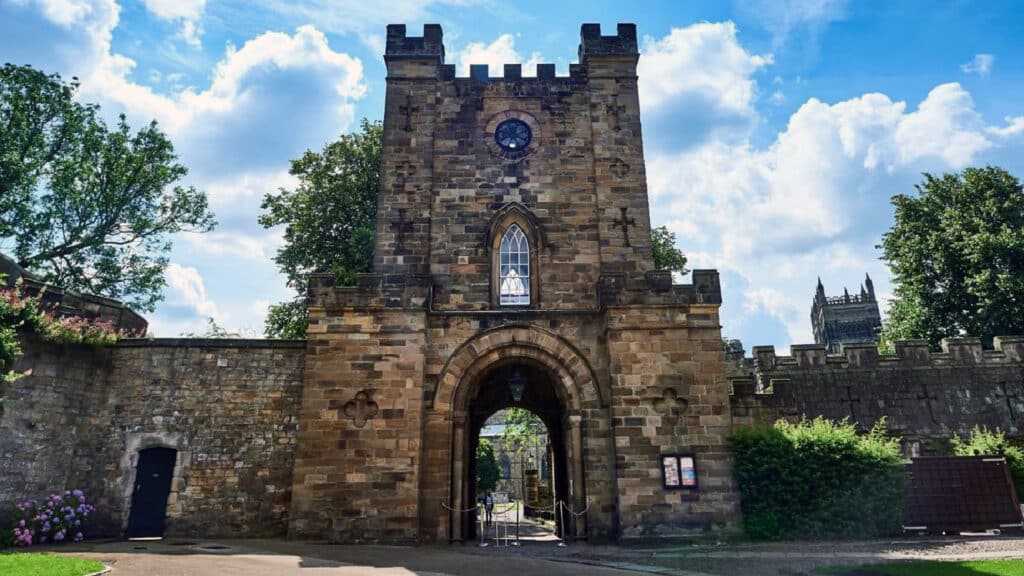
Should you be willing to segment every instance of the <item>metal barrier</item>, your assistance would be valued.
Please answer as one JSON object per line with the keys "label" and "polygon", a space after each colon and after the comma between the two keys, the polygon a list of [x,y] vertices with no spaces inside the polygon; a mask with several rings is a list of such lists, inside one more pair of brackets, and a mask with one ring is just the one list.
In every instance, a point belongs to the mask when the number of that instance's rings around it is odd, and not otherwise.
{"label": "metal barrier", "polygon": [[578,518],[587,514],[590,506],[589,500],[588,500],[584,509],[578,513],[564,501],[560,501],[559,504],[561,509],[560,512],[562,519],[562,537],[558,547],[565,547],[566,545],[564,536],[566,531],[566,526],[564,520],[564,512],[568,512],[572,515],[574,522],[576,518]]}
{"label": "metal barrier", "polygon": [[[521,507],[525,506],[525,502],[521,500],[509,504],[502,511],[496,507],[492,512],[493,533],[488,537],[483,504],[478,504],[474,507],[463,509],[456,509],[449,506],[442,500],[442,506],[447,510],[458,513],[467,513],[476,512],[479,523],[478,538],[478,547],[486,547],[490,545],[489,540],[493,540],[496,547],[520,545],[519,528]],[[566,512],[573,521],[588,514],[590,506],[589,499],[585,508],[577,513],[566,501],[557,500],[549,507],[530,506],[534,511],[551,511],[553,516],[557,511],[561,533],[556,530],[557,546],[562,547],[568,546],[565,535],[567,531]],[[516,511],[515,530],[513,534],[506,514],[515,507]]]}
{"label": "metal barrier", "polygon": [[479,532],[479,546],[487,546],[483,541],[483,516],[479,514],[480,504],[478,504],[472,507],[463,509],[457,509],[448,505],[445,501],[441,500],[442,507],[448,510],[459,514],[466,513],[477,512],[477,516],[479,517],[481,524],[481,529]]}

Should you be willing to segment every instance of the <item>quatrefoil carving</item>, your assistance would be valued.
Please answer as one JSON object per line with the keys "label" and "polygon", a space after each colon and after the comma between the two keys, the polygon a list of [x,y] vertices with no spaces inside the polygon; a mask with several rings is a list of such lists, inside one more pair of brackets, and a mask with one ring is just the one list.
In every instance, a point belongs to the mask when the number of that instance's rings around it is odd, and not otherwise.
{"label": "quatrefoil carving", "polygon": [[688,400],[678,397],[676,390],[672,388],[665,388],[660,396],[653,401],[654,410],[658,413],[666,416],[673,417],[681,415],[688,407]]}
{"label": "quatrefoil carving", "polygon": [[346,403],[343,407],[343,412],[345,416],[351,418],[354,425],[359,428],[364,427],[369,419],[373,418],[378,412],[378,405],[370,397],[368,393],[364,390],[357,393],[353,399]]}

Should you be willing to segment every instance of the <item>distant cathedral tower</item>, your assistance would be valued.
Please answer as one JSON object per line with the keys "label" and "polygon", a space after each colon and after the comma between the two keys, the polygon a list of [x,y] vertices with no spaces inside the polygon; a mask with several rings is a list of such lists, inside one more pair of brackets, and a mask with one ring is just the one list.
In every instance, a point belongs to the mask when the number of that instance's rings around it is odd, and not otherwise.
{"label": "distant cathedral tower", "polygon": [[826,345],[829,353],[839,353],[840,344],[865,343],[878,343],[881,324],[881,318],[871,278],[866,274],[865,282],[861,285],[859,295],[851,296],[845,286],[843,296],[827,297],[822,283],[819,277],[811,312],[811,319],[815,343]]}

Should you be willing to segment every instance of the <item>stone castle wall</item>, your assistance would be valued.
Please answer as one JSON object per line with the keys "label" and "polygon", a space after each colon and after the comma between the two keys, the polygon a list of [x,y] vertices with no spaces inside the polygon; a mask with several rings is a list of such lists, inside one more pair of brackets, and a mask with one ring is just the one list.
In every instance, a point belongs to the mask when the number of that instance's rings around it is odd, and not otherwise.
{"label": "stone castle wall", "polygon": [[819,415],[834,419],[848,418],[866,429],[884,416],[889,429],[903,437],[908,453],[926,455],[945,452],[952,435],[967,436],[976,424],[1001,429],[1010,437],[1024,438],[1024,337],[996,338],[994,350],[984,350],[977,338],[945,339],[940,353],[930,352],[925,341],[897,342],[894,356],[880,356],[875,345],[844,346],[842,356],[828,356],[823,345],[792,346],[790,356],[777,356],[773,347],[754,347],[752,360],[745,367],[733,365],[729,376],[733,389],[731,404],[734,423],[740,425],[766,424],[781,418],[792,420]]}
{"label": "stone castle wall", "polygon": [[167,535],[240,536],[284,535],[288,516],[305,342],[218,340],[128,340],[108,348],[28,342],[16,370],[30,373],[7,388],[0,427],[0,506],[76,486],[85,490],[99,510],[92,533],[118,535],[126,526],[139,449],[161,446],[179,450],[168,508]]}

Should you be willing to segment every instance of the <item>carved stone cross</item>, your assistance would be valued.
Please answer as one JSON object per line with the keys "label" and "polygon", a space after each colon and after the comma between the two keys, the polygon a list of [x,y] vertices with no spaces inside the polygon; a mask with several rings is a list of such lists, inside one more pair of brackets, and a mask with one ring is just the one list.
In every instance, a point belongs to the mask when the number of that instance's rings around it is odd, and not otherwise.
{"label": "carved stone cross", "polygon": [[611,171],[615,177],[620,179],[624,177],[628,174],[630,170],[630,166],[619,158],[616,158],[612,163],[610,167]]}
{"label": "carved stone cross", "polygon": [[929,395],[929,391],[923,379],[920,383],[921,385],[921,393],[916,396],[919,401],[924,401],[928,409],[931,419],[934,424],[940,424],[936,418],[933,410],[932,401],[939,399],[933,394]]}
{"label": "carved stone cross", "polygon": [[414,220],[406,220],[406,209],[400,207],[398,220],[390,224],[391,230],[396,233],[395,245],[396,249],[403,248],[404,242],[404,234],[414,232]]}
{"label": "carved stone cross", "polygon": [[411,97],[407,94],[405,97],[405,104],[399,106],[399,113],[405,116],[404,131],[409,132],[412,130],[411,118],[412,114],[419,111],[419,107],[415,107],[411,105]]}
{"label": "carved stone cross", "polygon": [[613,225],[621,227],[624,239],[624,243],[626,247],[631,247],[628,230],[628,226],[636,226],[635,218],[627,218],[628,207],[620,207],[621,219],[613,219]]}
{"label": "carved stone cross", "polygon": [[1003,399],[1005,401],[1007,409],[1012,420],[1016,419],[1015,412],[1012,401],[1020,398],[1017,392],[1010,393],[1008,389],[1005,380],[999,383],[1001,389],[996,391],[996,396]]}
{"label": "carved stone cross", "polygon": [[852,395],[852,386],[847,385],[846,388],[846,398],[843,400],[848,404],[850,415],[854,422],[856,422],[857,418],[854,407],[854,404],[860,404],[860,398],[858,397],[854,398]]}
{"label": "carved stone cross", "polygon": [[378,412],[378,405],[369,396],[365,390],[357,393],[353,399],[346,403],[343,407],[343,412],[345,416],[351,418],[354,425],[359,428],[364,427],[369,419],[373,418]]}
{"label": "carved stone cross", "polygon": [[679,398],[676,391],[671,388],[665,388],[661,396],[653,401],[653,406],[655,411],[660,414],[672,417],[677,416],[685,412],[688,406],[688,401],[683,398]]}
{"label": "carved stone cross", "polygon": [[606,112],[609,116],[611,120],[611,128],[613,131],[617,131],[621,129],[621,121],[620,116],[624,114],[626,110],[626,107],[618,104],[618,97],[616,97],[614,103],[606,105]]}

